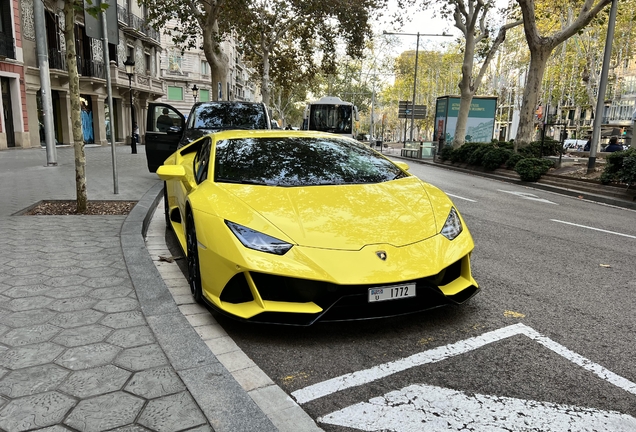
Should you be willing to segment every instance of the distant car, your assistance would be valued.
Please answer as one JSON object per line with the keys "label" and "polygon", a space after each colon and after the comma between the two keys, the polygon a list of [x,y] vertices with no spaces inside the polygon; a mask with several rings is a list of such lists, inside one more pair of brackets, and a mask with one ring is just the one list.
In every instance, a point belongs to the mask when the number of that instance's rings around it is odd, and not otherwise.
{"label": "distant car", "polygon": [[248,321],[308,325],[318,321],[354,320],[405,314],[449,304],[461,304],[480,291],[471,273],[470,258],[474,246],[473,240],[459,212],[444,192],[408,173],[406,163],[393,161],[353,139],[322,132],[277,130],[273,131],[243,131],[233,130],[210,134],[176,151],[156,172],[165,182],[164,203],[167,223],[173,230],[186,255],[190,286],[194,299],[233,317]]}
{"label": "distant car", "polygon": [[193,105],[189,114],[185,116],[172,106],[161,103],[150,103],[146,121],[145,145],[147,162],[149,171],[153,172],[177,149],[211,132],[230,129],[271,129],[267,107],[262,103],[238,101],[219,101],[217,102],[200,102]]}

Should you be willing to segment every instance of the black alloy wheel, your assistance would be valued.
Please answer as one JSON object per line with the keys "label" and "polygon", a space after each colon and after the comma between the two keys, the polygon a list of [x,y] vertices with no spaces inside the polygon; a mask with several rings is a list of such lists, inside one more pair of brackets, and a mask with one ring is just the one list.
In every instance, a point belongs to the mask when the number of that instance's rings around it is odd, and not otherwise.
{"label": "black alloy wheel", "polygon": [[168,183],[164,182],[163,194],[164,206],[164,212],[166,227],[170,230],[172,230],[172,226],[170,216],[169,204],[168,201],[167,184]]}
{"label": "black alloy wheel", "polygon": [[186,238],[187,256],[188,280],[194,300],[198,303],[203,303],[203,297],[201,285],[200,267],[198,253],[198,245],[193,216],[190,211],[187,216],[186,225]]}

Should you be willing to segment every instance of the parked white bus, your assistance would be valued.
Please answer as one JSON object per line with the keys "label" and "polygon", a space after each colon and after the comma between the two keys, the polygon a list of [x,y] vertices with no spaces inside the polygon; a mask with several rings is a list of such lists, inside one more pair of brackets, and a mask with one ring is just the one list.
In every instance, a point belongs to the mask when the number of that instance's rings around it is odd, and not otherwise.
{"label": "parked white bus", "polygon": [[330,96],[326,96],[316,101],[309,102],[306,107],[303,118],[303,130],[313,130],[327,132],[349,136],[355,138],[356,134],[356,122],[359,121],[359,115],[356,107],[352,103],[343,101],[338,97]]}

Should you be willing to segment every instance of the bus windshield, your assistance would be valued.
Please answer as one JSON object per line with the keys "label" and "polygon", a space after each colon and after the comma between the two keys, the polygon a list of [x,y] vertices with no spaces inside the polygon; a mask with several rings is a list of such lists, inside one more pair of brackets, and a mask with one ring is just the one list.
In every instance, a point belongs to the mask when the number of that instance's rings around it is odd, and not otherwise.
{"label": "bus windshield", "polygon": [[310,108],[309,125],[309,130],[313,130],[341,134],[352,134],[352,105],[346,105],[312,104]]}

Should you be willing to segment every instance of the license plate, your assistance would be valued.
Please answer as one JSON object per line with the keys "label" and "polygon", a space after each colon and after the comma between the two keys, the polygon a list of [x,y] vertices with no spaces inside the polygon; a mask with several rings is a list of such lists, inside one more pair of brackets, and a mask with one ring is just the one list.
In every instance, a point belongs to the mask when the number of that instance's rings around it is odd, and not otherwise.
{"label": "license plate", "polygon": [[416,287],[414,283],[410,284],[407,284],[383,287],[379,288],[370,288],[368,291],[368,302],[375,302],[399,299],[409,297],[416,297]]}

